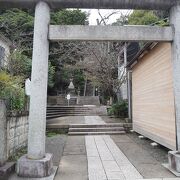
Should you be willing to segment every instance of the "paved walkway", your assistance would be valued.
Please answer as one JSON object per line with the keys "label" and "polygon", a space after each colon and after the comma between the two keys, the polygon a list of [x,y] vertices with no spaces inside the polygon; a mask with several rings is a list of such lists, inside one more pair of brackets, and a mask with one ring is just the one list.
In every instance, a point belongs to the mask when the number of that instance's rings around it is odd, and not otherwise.
{"label": "paved walkway", "polygon": [[[175,177],[169,171],[162,167],[160,162],[159,162],[151,155],[147,149],[143,149],[142,146],[138,144],[126,135],[113,136],[105,135],[100,136],[69,136],[66,144],[64,150],[63,156],[61,160],[58,172],[56,176],[55,180],[112,180],[134,180],[139,179],[139,180],[144,178],[148,180],[149,177],[153,177],[153,180],[180,180],[180,178],[172,178]],[[101,117],[97,116],[84,116],[84,124],[105,124]],[[170,177],[168,178],[154,178],[156,177]],[[143,169],[143,163],[145,163],[145,169]],[[150,170],[153,169],[153,171]]]}
{"label": "paved walkway", "polygon": [[[140,180],[144,179],[149,180],[152,178],[154,178],[150,180],[180,180],[180,178],[175,178],[175,176],[163,167],[161,164],[166,162],[162,161],[163,158],[167,160],[166,156],[167,152],[161,148],[153,149],[149,149],[153,147],[147,146],[151,143],[147,140],[141,140],[134,134],[127,134],[123,135],[115,135],[111,136],[107,135],[97,136],[68,136],[66,141],[66,136],[62,135],[57,136],[50,138],[48,138],[46,151],[54,154],[53,161],[55,165],[59,165],[59,168],[55,178],[55,180],[134,180],[138,179]],[[71,117],[70,121],[82,122],[86,124],[105,124],[101,117],[97,116],[86,116],[84,117]],[[26,180],[26,178],[20,178],[15,175],[9,179],[18,180]]]}
{"label": "paved walkway", "polygon": [[120,150],[109,136],[86,136],[86,145],[88,164],[88,170],[89,180],[115,180],[113,179],[120,180],[128,180],[139,179],[143,178],[133,165],[131,164],[127,158]]}

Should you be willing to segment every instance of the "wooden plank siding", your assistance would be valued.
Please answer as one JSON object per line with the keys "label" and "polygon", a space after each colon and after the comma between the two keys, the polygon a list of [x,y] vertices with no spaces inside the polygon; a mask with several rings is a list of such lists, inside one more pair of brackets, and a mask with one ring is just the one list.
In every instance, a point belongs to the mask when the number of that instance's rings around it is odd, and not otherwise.
{"label": "wooden plank siding", "polygon": [[171,50],[171,43],[159,43],[139,60],[137,64],[132,68],[132,91],[133,125],[133,129],[137,132],[169,148],[175,151],[176,147],[175,108],[174,103],[173,82],[172,73]]}

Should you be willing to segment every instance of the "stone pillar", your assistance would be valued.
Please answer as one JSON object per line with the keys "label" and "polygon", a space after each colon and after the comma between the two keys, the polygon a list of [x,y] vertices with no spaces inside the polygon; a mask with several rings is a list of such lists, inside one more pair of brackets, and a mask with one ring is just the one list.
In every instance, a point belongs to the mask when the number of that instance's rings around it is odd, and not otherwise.
{"label": "stone pillar", "polygon": [[45,154],[45,143],[46,121],[46,115],[47,93],[48,71],[49,42],[48,39],[48,35],[50,19],[50,9],[47,3],[41,1],[37,3],[35,10],[34,34],[33,51],[32,66],[30,99],[30,108],[29,121],[28,144],[28,155],[23,156],[18,160],[17,167],[17,172],[19,176],[26,177],[36,178],[48,176],[52,173],[52,154]]}
{"label": "stone pillar", "polygon": [[180,151],[180,5],[171,8],[170,17],[170,22],[174,29],[174,40],[172,43],[172,56],[173,70],[173,74],[174,92],[175,100],[176,118],[177,138],[177,150]]}
{"label": "stone pillar", "polygon": [[43,2],[39,2],[36,6],[35,13],[34,31],[33,54],[32,63],[31,86],[30,106],[29,123],[28,148],[28,157],[32,159],[42,159],[45,155],[45,138],[46,118],[46,114],[47,92],[48,70],[48,66],[49,46],[48,35],[50,19],[50,9],[47,4]]}
{"label": "stone pillar", "polygon": [[168,168],[173,172],[176,174],[177,172],[180,176],[180,5],[175,5],[177,6],[172,7],[170,11],[170,23],[174,30],[174,40],[172,43],[172,56],[173,74],[174,91],[175,103],[175,107],[176,123],[177,151],[170,151],[168,154],[169,163]]}
{"label": "stone pillar", "polygon": [[1,99],[0,100],[0,167],[4,165],[6,163],[7,157],[7,129],[6,114],[6,110],[5,101]]}

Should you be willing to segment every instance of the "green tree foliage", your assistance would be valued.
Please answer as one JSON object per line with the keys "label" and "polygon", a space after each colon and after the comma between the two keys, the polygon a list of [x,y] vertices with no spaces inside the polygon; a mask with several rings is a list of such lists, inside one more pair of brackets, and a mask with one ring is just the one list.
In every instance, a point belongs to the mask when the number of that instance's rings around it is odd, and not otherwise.
{"label": "green tree foliage", "polygon": [[112,105],[111,108],[108,109],[108,115],[112,116],[113,115],[117,117],[127,118],[128,116],[128,103],[125,101],[121,101],[117,103]]}
{"label": "green tree foliage", "polygon": [[55,67],[53,66],[52,65],[50,61],[48,67],[49,68],[48,75],[48,85],[51,89],[53,87],[55,82],[54,81],[55,71]]}
{"label": "green tree foliage", "polygon": [[[16,76],[21,76],[23,80],[30,78],[31,74],[31,70],[32,64],[31,59],[29,58],[20,51],[19,50],[15,50],[11,55],[9,59],[10,59],[8,65],[9,66],[8,69],[9,70],[11,75]],[[55,69],[54,65],[53,67],[50,61],[49,64],[48,69],[49,67],[48,76],[48,85],[49,87],[53,87],[54,85],[54,81]]]}
{"label": "green tree foliage", "polygon": [[33,27],[34,21],[34,17],[27,12],[19,9],[13,9],[9,10],[6,10],[0,13],[0,32],[4,34],[5,36],[11,40],[16,47],[19,47],[23,50],[25,50],[27,54],[31,56],[32,47]]}
{"label": "green tree foliage", "polygon": [[[0,11],[0,32],[10,39],[13,43],[13,46],[18,50],[13,52],[10,62],[11,66],[10,67],[10,73],[13,75],[20,75],[24,78],[30,77],[31,69],[31,65],[33,34],[34,17],[34,13],[30,11],[17,9],[6,10]],[[51,43],[50,56],[49,71],[49,75],[48,84],[51,90],[55,83],[55,86],[60,83],[61,86],[65,86],[69,80],[64,78],[54,77],[61,72],[65,72],[64,67],[65,69],[65,64],[75,64],[77,60],[79,60],[82,56],[82,50],[81,52],[82,47],[81,43],[73,42],[69,43],[65,42],[61,43]],[[68,10],[67,9],[56,11],[51,13],[51,24],[64,25],[83,25],[87,24],[88,14],[79,10]],[[74,76],[75,72],[75,77],[79,77],[78,74],[76,76],[76,71],[71,71]],[[79,81],[83,79],[81,78],[76,82],[81,84],[83,83]],[[58,88],[54,87],[56,89]]]}
{"label": "green tree foliage", "polygon": [[9,66],[8,68],[11,74],[12,75],[17,76],[21,76],[25,79],[30,77],[31,71],[31,63],[32,63],[30,58],[29,58],[20,51],[19,50],[15,50],[11,55],[9,59],[8,66]]}
{"label": "green tree foliage", "polygon": [[82,70],[77,69],[77,70],[74,71],[74,81],[75,87],[76,89],[81,91],[82,92],[83,91],[85,78],[84,74]]}
{"label": "green tree foliage", "polygon": [[131,25],[150,25],[160,20],[158,16],[157,17],[153,11],[140,10],[136,10],[129,16],[128,20],[128,24]]}
{"label": "green tree foliage", "polygon": [[51,24],[53,24],[58,25],[56,24],[63,25],[83,25],[87,24],[88,20],[87,22],[88,14],[85,13],[80,10],[60,10],[62,11],[53,12],[51,16]]}
{"label": "green tree foliage", "polygon": [[[67,41],[69,42],[61,42],[51,43],[50,50],[50,60],[53,66],[55,66],[55,84],[53,89],[51,88],[49,92],[53,94],[53,93],[56,94],[56,91],[62,91],[62,92],[66,90],[70,82],[70,78],[73,78],[73,81],[76,89],[83,89],[84,83],[83,73],[81,70],[73,69],[72,68],[76,63],[82,59],[83,59],[84,53],[84,44],[81,42],[71,42]],[[53,12],[51,16],[51,24],[68,25],[83,25],[88,24],[88,14],[85,13],[80,10],[60,10],[62,11]]]}

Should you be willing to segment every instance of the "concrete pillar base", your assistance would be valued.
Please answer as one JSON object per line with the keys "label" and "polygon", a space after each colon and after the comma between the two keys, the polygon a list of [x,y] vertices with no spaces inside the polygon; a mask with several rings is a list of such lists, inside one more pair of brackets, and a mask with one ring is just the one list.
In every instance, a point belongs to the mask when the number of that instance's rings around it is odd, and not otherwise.
{"label": "concrete pillar base", "polygon": [[18,176],[22,177],[35,178],[39,178],[46,177],[51,175],[53,171],[53,164],[52,159],[53,155],[47,153],[43,159],[35,160],[29,159],[28,160],[27,155],[22,156],[18,161],[17,164],[17,172]]}
{"label": "concrete pillar base", "polygon": [[176,151],[169,151],[168,154],[168,162],[170,163],[166,164],[163,164],[163,166],[173,173],[175,176],[180,177],[180,152]]}
{"label": "concrete pillar base", "polygon": [[179,174],[180,172],[180,152],[176,151],[169,151],[168,153],[168,157],[169,167],[174,170],[178,172]]}

